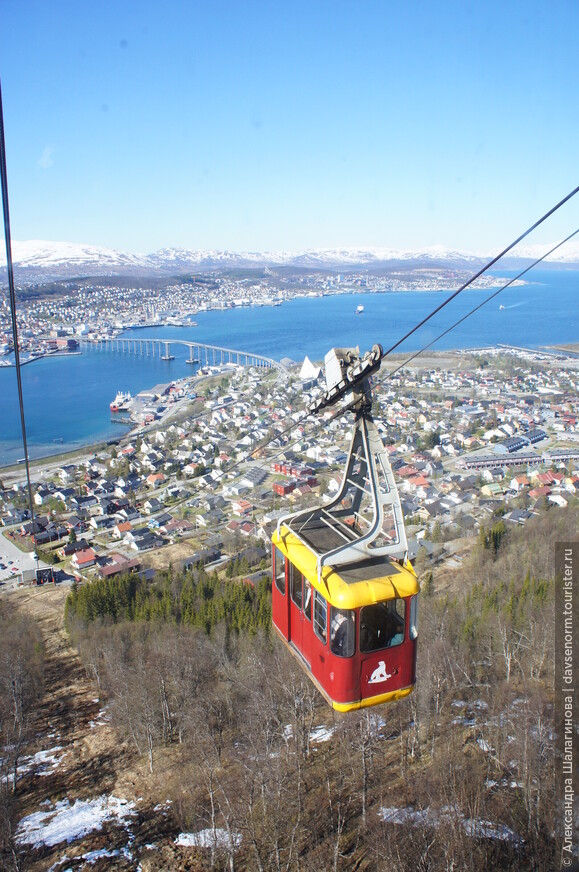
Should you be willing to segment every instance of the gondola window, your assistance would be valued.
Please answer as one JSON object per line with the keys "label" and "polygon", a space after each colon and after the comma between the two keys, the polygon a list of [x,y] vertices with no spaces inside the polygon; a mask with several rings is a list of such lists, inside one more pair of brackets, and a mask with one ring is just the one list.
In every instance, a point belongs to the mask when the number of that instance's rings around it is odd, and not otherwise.
{"label": "gondola window", "polygon": [[360,652],[366,653],[401,644],[404,640],[405,612],[405,603],[403,599],[396,599],[391,601],[371,605],[363,607],[360,612]]}
{"label": "gondola window", "polygon": [[315,632],[324,644],[326,643],[327,623],[327,603],[321,594],[314,590],[314,619],[313,623]]}
{"label": "gondola window", "polygon": [[285,596],[286,584],[285,578],[286,564],[286,557],[277,549],[275,549],[275,580],[276,586],[280,593]]}
{"label": "gondola window", "polygon": [[353,655],[355,650],[355,613],[351,610],[339,609],[332,606],[330,624],[331,629],[330,636],[330,648],[333,654],[343,657],[349,657]]}

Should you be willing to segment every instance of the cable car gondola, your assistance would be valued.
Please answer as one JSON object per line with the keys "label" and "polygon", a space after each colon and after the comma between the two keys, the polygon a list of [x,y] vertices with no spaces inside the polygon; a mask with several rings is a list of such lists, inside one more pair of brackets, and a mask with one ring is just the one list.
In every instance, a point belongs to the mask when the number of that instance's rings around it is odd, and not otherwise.
{"label": "cable car gondola", "polygon": [[383,350],[376,346],[361,359],[358,349],[332,349],[325,357],[327,393],[309,410],[314,412],[345,399],[343,411],[352,410],[355,416],[352,440],[339,493],[328,505],[303,510],[281,517],[272,538],[273,552],[272,616],[274,627],[321,693],[336,710],[348,711],[391,701],[409,695],[416,681],[418,579],[410,563],[400,501],[388,457],[371,415],[371,375],[379,369]]}

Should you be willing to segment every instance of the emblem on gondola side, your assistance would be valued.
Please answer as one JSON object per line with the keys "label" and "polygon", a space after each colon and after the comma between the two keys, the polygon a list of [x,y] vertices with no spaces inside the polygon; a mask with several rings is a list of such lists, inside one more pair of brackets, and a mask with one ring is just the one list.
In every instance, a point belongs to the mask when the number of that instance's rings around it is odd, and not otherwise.
{"label": "emblem on gondola side", "polygon": [[381,660],[376,668],[368,680],[368,684],[380,683],[385,681],[392,677],[392,674],[386,672],[385,661]]}

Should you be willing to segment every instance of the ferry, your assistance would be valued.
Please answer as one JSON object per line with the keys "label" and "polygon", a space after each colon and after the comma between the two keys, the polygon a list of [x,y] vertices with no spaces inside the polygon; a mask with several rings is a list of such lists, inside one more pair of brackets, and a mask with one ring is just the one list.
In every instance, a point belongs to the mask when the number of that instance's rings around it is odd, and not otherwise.
{"label": "ferry", "polygon": [[126,411],[132,403],[133,398],[130,392],[122,393],[124,392],[119,391],[114,399],[110,404],[110,408],[111,412],[119,412]]}
{"label": "ferry", "polygon": [[363,313],[364,311],[364,306],[359,304],[356,310],[356,315],[359,315]]}

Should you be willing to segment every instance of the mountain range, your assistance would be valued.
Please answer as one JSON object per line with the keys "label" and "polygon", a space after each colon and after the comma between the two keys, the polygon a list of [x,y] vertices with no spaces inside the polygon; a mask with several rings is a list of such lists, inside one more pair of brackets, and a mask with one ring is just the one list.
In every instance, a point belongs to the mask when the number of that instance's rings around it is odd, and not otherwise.
{"label": "mountain range", "polygon": [[[238,252],[227,250],[200,250],[176,248],[167,248],[145,255],[124,252],[112,249],[74,243],[30,240],[12,243],[12,257],[17,281],[95,275],[175,275],[186,272],[224,271],[237,269],[338,270],[346,272],[359,269],[385,272],[403,269],[445,268],[471,270],[487,262],[493,255],[454,251],[438,246],[416,250],[398,250],[379,248],[312,249],[299,252],[276,251],[262,252]],[[551,245],[537,245],[519,246],[516,257],[501,261],[501,267],[515,267],[541,256]],[[568,243],[549,260],[551,264],[561,266],[579,265],[579,243]],[[0,258],[0,278],[5,277],[5,256]]]}

